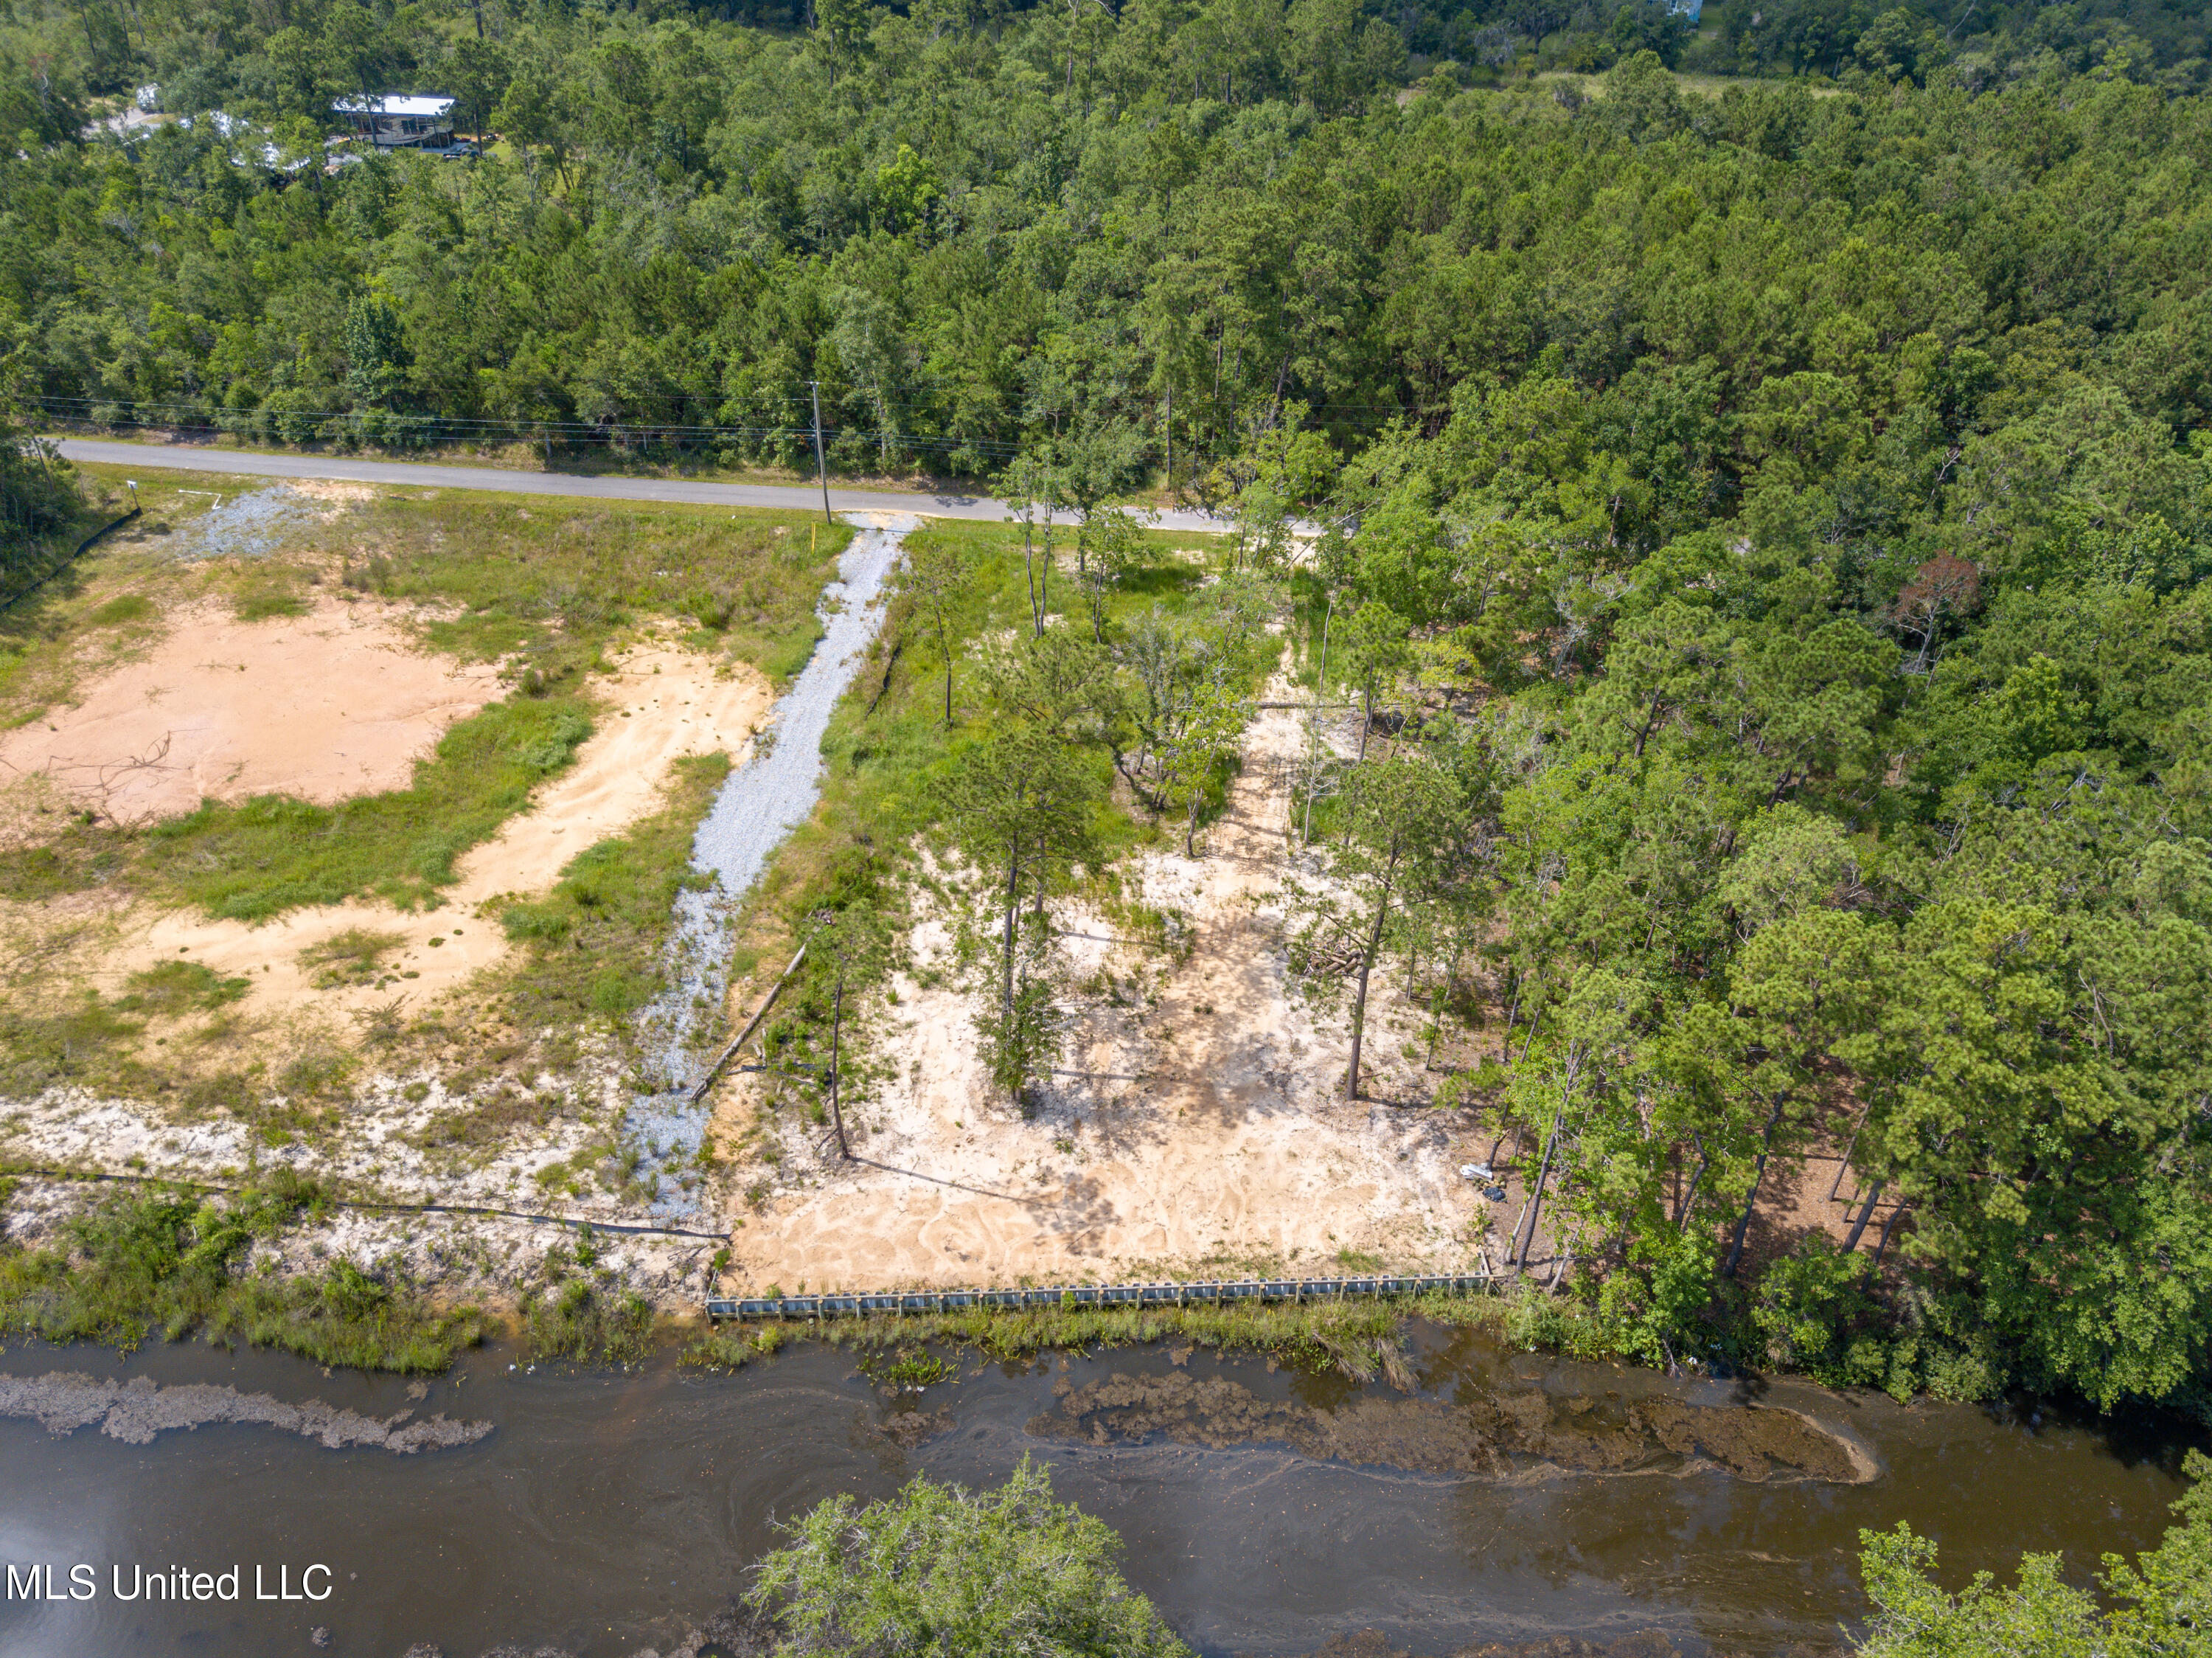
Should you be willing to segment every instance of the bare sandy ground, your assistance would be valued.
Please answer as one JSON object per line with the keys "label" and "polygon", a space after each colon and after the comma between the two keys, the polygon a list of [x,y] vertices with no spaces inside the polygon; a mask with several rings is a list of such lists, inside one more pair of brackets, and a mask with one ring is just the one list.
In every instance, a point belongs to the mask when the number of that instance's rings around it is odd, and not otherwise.
{"label": "bare sandy ground", "polygon": [[351,929],[398,936],[385,961],[393,972],[415,973],[404,985],[410,1003],[417,1007],[459,989],[473,974],[504,961],[508,948],[492,910],[502,896],[543,893],[574,856],[653,810],[677,757],[720,751],[740,759],[773,698],[770,686],[759,672],[659,642],[638,646],[622,657],[614,674],[593,677],[592,690],[603,704],[593,735],[580,746],[571,767],[544,785],[528,812],[509,820],[495,839],[465,854],[440,910],[408,913],[371,900],[303,909],[258,924],[207,918],[191,911],[155,911],[143,906],[119,917],[94,981],[112,987],[159,960],[184,959],[252,980],[244,1010],[263,1015],[302,1009],[348,1015],[392,995],[368,985],[318,989],[316,966],[302,957]]}
{"label": "bare sandy ground", "polygon": [[159,642],[82,687],[77,701],[0,737],[0,777],[46,774],[64,796],[126,823],[187,814],[204,798],[229,801],[277,791],[322,803],[407,785],[414,763],[448,728],[501,694],[495,665],[465,664],[421,649],[408,635],[406,609],[319,593],[308,615],[240,622],[226,607],[201,603],[173,616]]}
{"label": "bare sandy ground", "polygon": [[[1121,1279],[1193,1270],[1341,1269],[1340,1251],[1436,1271],[1472,1261],[1482,1200],[1456,1173],[1464,1155],[1445,1114],[1341,1098],[1347,1039],[1341,1010],[1314,1011],[1287,980],[1280,883],[1288,853],[1290,784],[1304,734],[1295,711],[1267,710],[1247,733],[1242,773],[1200,859],[1158,853],[1142,861],[1146,901],[1181,908],[1197,929],[1197,948],[1179,968],[1112,941],[1097,918],[1066,917],[1071,977],[1112,972],[1124,1005],[1091,997],[1053,1085],[1030,1120],[988,1100],[967,995],[903,981],[878,1041],[896,1079],[854,1115],[864,1129],[850,1165],[787,1133],[782,1191],[752,1215],[734,1198],[732,1282],[751,1287],[870,1289]],[[1402,1015],[1370,1009],[1371,1095],[1405,1099],[1419,1065]],[[918,966],[943,950],[942,924],[924,924],[915,940]]]}

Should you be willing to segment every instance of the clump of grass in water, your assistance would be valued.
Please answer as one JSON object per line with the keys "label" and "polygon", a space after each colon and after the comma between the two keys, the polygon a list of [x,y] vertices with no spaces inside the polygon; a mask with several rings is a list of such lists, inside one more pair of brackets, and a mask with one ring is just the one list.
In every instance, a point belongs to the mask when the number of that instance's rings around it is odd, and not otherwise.
{"label": "clump of grass in water", "polygon": [[862,1372],[879,1385],[902,1392],[918,1392],[946,1380],[954,1374],[954,1367],[938,1356],[917,1347],[902,1345],[887,1356],[879,1350],[861,1362]]}
{"label": "clump of grass in water", "polygon": [[679,1362],[687,1366],[710,1368],[738,1369],[753,1358],[774,1356],[793,1338],[790,1326],[772,1323],[752,1327],[713,1328],[691,1340],[682,1351]]}
{"label": "clump of grass in water", "polygon": [[111,1197],[69,1223],[59,1248],[0,1250],[0,1330],[61,1342],[82,1339],[132,1350],[157,1332],[170,1341],[196,1334],[289,1351],[325,1365],[410,1373],[443,1370],[459,1350],[482,1339],[483,1320],[476,1308],[439,1309],[391,1272],[368,1272],[343,1260],[313,1277],[283,1279],[246,1273],[245,1264],[254,1243],[328,1214],[324,1195],[316,1185],[283,1170],[264,1184],[222,1201],[161,1187]]}

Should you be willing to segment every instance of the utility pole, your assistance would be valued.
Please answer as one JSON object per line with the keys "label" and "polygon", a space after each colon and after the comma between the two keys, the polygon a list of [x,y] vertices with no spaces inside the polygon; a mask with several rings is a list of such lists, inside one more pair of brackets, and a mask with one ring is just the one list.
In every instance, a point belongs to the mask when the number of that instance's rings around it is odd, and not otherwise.
{"label": "utility pole", "polygon": [[1175,497],[1175,478],[1173,462],[1172,411],[1172,383],[1170,380],[1166,387],[1164,429],[1165,436],[1165,465],[1167,492],[1171,502]]}
{"label": "utility pole", "polygon": [[814,446],[817,462],[817,476],[820,481],[824,521],[835,523],[830,510],[827,485],[819,403],[819,381],[810,381],[810,386],[812,400]]}

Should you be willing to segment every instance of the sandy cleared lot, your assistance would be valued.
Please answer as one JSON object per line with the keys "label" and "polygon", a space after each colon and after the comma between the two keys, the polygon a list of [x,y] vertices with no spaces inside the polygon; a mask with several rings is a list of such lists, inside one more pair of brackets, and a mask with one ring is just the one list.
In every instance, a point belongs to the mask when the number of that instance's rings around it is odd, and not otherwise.
{"label": "sandy cleared lot", "polygon": [[[1460,1161],[1488,1149],[1456,1146],[1449,1115],[1340,1097],[1347,1045],[1341,1011],[1315,1014],[1288,984],[1280,897],[1292,769],[1304,735],[1296,713],[1270,710],[1248,732],[1241,777],[1200,859],[1157,853],[1141,868],[1146,902],[1182,908],[1197,929],[1197,947],[1186,965],[1165,972],[1080,916],[1066,918],[1074,978],[1106,967],[1125,984],[1143,978],[1152,992],[1139,1007],[1091,998],[1052,1088],[1031,1119],[988,1100],[968,996],[903,981],[881,1040],[897,1079],[856,1114],[866,1129],[848,1166],[823,1153],[822,1131],[785,1135],[784,1189],[755,1213],[734,1201],[733,1285],[855,1289],[1127,1279],[1214,1265],[1231,1272],[1274,1264],[1340,1271],[1340,1250],[1436,1271],[1474,1259],[1476,1216],[1490,1209],[1456,1173]],[[1370,1094],[1396,1100],[1414,1092],[1419,1061],[1385,1009],[1370,1009]],[[918,966],[942,948],[942,926],[924,925],[915,940]],[[749,1107],[733,1100],[724,1119],[732,1132]]]}
{"label": "sandy cleared lot", "polygon": [[260,1015],[301,1009],[347,1014],[391,997],[368,985],[319,990],[304,954],[353,928],[399,936],[386,960],[393,971],[415,972],[404,994],[416,1007],[459,989],[474,973],[503,961],[508,948],[490,909],[495,899],[544,892],[574,856],[654,809],[673,761],[681,755],[720,751],[741,760],[773,698],[769,683],[756,669],[707,657],[664,641],[642,644],[622,656],[613,674],[594,676],[591,686],[603,710],[570,767],[544,785],[527,812],[510,820],[495,839],[465,855],[439,910],[412,913],[362,901],[299,910],[260,924],[206,918],[191,911],[135,910],[121,917],[94,981],[112,987],[159,960],[184,959],[252,981],[245,1010]]}
{"label": "sandy cleared lot", "polygon": [[28,725],[0,735],[0,777],[44,774],[63,796],[128,824],[190,813],[206,797],[226,802],[278,791],[321,803],[407,785],[414,763],[450,726],[501,695],[495,665],[465,664],[420,649],[409,636],[405,610],[317,593],[308,615],[240,622],[226,607],[201,603],[171,617],[159,642],[83,687],[75,705],[52,710]]}

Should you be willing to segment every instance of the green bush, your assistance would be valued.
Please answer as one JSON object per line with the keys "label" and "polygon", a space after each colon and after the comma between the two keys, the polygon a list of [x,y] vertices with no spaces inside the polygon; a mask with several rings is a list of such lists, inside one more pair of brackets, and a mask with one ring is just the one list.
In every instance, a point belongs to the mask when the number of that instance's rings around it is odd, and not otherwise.
{"label": "green bush", "polygon": [[1025,1455],[1004,1487],[983,1494],[917,1478],[895,1498],[861,1506],[841,1494],[782,1529],[792,1541],[759,1563],[757,1586],[745,1597],[757,1609],[773,1609],[793,1639],[787,1650],[858,1653],[1053,1654],[1057,1658],[1186,1658],[1188,1652],[1145,1598],[1131,1590],[1112,1566],[1121,1542],[1102,1521],[1052,1500],[1048,1471]]}
{"label": "green bush", "polygon": [[1826,1236],[1815,1234],[1802,1241],[1792,1253],[1770,1263],[1759,1278],[1749,1310],[1750,1321],[1765,1339],[1768,1361],[1782,1368],[1801,1369],[1824,1385],[1837,1387],[1881,1384],[1890,1379],[1891,1356],[1887,1339],[1887,1316],[1869,1291],[1874,1271],[1867,1255],[1842,1253]]}

